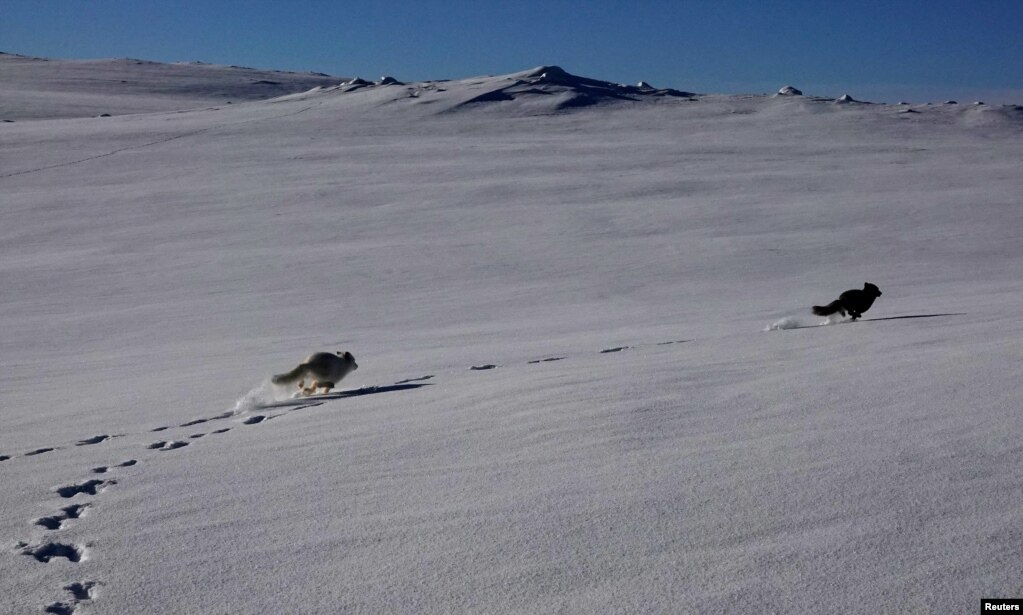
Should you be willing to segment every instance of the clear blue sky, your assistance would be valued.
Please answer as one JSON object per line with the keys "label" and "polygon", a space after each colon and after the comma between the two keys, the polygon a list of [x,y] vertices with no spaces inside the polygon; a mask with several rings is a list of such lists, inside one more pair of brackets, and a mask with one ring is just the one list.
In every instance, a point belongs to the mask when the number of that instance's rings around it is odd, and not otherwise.
{"label": "clear blue sky", "polygon": [[459,77],[510,72],[542,64],[557,64],[576,74],[623,82],[643,80],[662,86],[706,92],[760,92],[792,84],[814,94],[851,93],[854,97],[877,100],[983,99],[1023,103],[1023,0],[804,1],[566,0],[471,1],[395,0],[391,2],[283,0],[4,0],[0,9],[0,50],[29,55],[68,58],[133,57],[163,61],[202,60],[208,62],[375,77],[385,73],[406,80]]}

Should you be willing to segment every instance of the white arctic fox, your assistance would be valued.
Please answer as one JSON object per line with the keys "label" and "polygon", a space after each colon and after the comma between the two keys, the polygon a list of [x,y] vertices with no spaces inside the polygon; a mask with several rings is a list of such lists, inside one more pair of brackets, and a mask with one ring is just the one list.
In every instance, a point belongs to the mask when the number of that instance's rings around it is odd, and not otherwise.
{"label": "white arctic fox", "polygon": [[[340,353],[318,352],[309,356],[295,368],[287,373],[274,375],[272,379],[273,384],[282,385],[287,385],[297,382],[298,388],[303,395],[310,395],[322,388],[324,393],[328,392],[342,379],[350,372],[356,370],[358,366],[351,352]],[[306,379],[309,379],[309,385],[305,387]]]}

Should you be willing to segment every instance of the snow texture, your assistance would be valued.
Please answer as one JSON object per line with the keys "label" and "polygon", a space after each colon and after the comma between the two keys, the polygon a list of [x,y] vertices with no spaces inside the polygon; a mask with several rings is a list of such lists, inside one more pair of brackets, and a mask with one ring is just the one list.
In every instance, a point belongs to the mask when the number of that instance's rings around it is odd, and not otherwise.
{"label": "snow texture", "polygon": [[270,98],[306,90],[316,86],[334,86],[345,78],[314,73],[299,73],[197,63],[167,64],[127,58],[71,61],[34,58],[0,52],[0,120],[20,121],[34,119],[114,116],[123,114],[179,110]]}
{"label": "snow texture", "polygon": [[[46,61],[3,57],[0,136],[0,401],[4,422],[0,435],[0,612],[150,613],[965,613],[983,596],[1019,596],[1023,517],[1021,278],[1023,107],[919,104],[912,115],[887,105],[832,105],[832,98],[700,95],[611,84],[548,66],[509,75],[387,85],[340,79],[299,83],[269,100],[192,104],[259,89],[228,67]],[[353,352],[360,366],[330,394],[301,399],[261,383],[318,350]],[[885,292],[860,321],[819,328],[809,310],[868,280]],[[178,91],[188,112],[169,112]]]}
{"label": "snow texture", "polygon": [[793,317],[785,317],[772,323],[765,328],[765,331],[771,331],[791,329],[801,328],[802,327],[807,326],[797,319]]}

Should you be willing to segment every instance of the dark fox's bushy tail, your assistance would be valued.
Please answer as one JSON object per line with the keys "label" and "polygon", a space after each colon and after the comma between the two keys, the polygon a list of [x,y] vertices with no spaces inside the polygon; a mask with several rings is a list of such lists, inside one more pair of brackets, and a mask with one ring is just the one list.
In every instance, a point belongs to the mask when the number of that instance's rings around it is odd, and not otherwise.
{"label": "dark fox's bushy tail", "polygon": [[820,316],[828,316],[837,313],[842,308],[841,300],[836,300],[825,306],[813,306],[812,309],[813,314]]}
{"label": "dark fox's bushy tail", "polygon": [[304,369],[304,365],[300,365],[289,372],[275,375],[271,378],[272,384],[288,384],[297,381],[302,374]]}

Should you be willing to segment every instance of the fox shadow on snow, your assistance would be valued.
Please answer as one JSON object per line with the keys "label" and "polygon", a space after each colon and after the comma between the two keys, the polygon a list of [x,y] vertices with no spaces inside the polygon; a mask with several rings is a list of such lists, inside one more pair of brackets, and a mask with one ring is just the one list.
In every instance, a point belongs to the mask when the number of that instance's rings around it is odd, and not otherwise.
{"label": "fox shadow on snow", "polygon": [[426,386],[432,386],[432,383],[401,383],[397,384],[380,386],[371,386],[358,389],[297,398],[276,402],[270,405],[274,407],[295,406],[302,406],[319,402],[383,393],[415,389]]}
{"label": "fox shadow on snow", "polygon": [[861,320],[870,321],[882,321],[904,319],[910,319],[929,318],[951,316],[966,315],[966,313],[938,313],[936,314],[930,314],[910,315],[886,317],[874,318],[861,318]]}
{"label": "fox shadow on snow", "polygon": [[[872,318],[860,318],[857,322],[870,322],[885,321],[907,319],[918,319],[965,315],[967,313],[936,313],[934,314],[922,314]],[[802,325],[804,326],[790,327],[790,329],[805,329],[818,328],[822,325]],[[838,321],[841,323],[854,321]]]}

